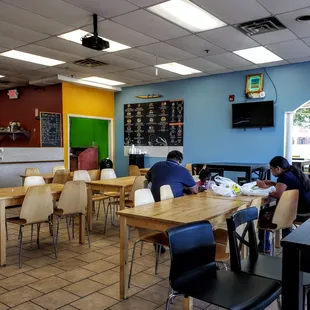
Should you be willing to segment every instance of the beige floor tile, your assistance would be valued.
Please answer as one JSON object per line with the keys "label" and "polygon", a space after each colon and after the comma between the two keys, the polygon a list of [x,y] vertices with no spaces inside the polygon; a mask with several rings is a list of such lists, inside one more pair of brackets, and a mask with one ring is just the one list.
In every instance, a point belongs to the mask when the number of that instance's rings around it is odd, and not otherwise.
{"label": "beige floor tile", "polygon": [[87,253],[82,255],[80,255],[76,258],[85,262],[90,263],[95,262],[104,258],[105,258],[105,256],[101,254],[94,252],[89,252],[91,253]]}
{"label": "beige floor tile", "polygon": [[83,268],[91,271],[99,273],[116,267],[116,265],[105,261],[101,260],[99,261],[85,265]]}
{"label": "beige floor tile", "polygon": [[50,265],[43,267],[29,271],[29,272],[26,273],[31,276],[41,280],[64,272],[62,270]]}
{"label": "beige floor tile", "polygon": [[93,246],[93,245],[92,243],[90,248],[87,244],[82,245],[80,244],[76,246],[71,248],[70,250],[75,252],[77,253],[84,254],[96,251],[100,249],[100,248]]}
{"label": "beige floor tile", "polygon": [[[108,246],[114,245],[117,242],[109,240],[106,239],[102,239],[104,240],[100,240],[92,243],[93,246],[100,248],[104,248]],[[119,243],[119,240],[118,241]]]}
{"label": "beige floor tile", "polygon": [[26,302],[35,298],[42,295],[41,293],[29,287],[25,286],[26,287],[19,288],[15,290],[0,295],[0,302],[1,302],[11,307],[13,307]]}
{"label": "beige floor tile", "polygon": [[37,281],[37,279],[25,274],[19,274],[2,280],[0,282],[0,286],[8,290],[12,290],[18,288],[32,283],[36,281]]}
{"label": "beige floor tile", "polygon": [[96,273],[82,268],[78,268],[70,271],[65,272],[57,275],[59,277],[68,281],[73,282],[71,283],[77,282],[90,277],[96,275]]}
{"label": "beige floor tile", "polygon": [[1,303],[0,304],[0,310],[5,310],[9,308],[9,307]]}
{"label": "beige floor tile", "polygon": [[58,261],[54,258],[52,258],[48,256],[44,256],[42,257],[41,257],[26,261],[27,262],[23,263],[34,268],[38,268],[53,264]]}
{"label": "beige floor tile", "polygon": [[54,291],[70,284],[71,283],[63,279],[53,276],[51,277],[47,278],[36,282],[29,285],[31,287],[45,294]]}
{"label": "beige floor tile", "polygon": [[8,248],[7,251],[7,256],[14,255],[20,254],[19,253],[19,247],[10,247],[12,248]]}
{"label": "beige floor tile", "polygon": [[92,280],[108,286],[113,284],[119,282],[120,278],[120,276],[119,272],[109,270],[104,272],[103,272],[94,276],[90,278]]}
{"label": "beige floor tile", "polygon": [[168,278],[166,279],[161,281],[156,284],[163,286],[167,288],[170,287],[169,279]]}
{"label": "beige floor tile", "polygon": [[[59,251],[57,256],[57,260],[61,261],[71,258],[78,256],[79,256],[79,253],[74,252],[69,250],[62,250],[64,251]],[[55,257],[54,254],[52,254],[48,257],[54,258]]]}
{"label": "beige floor tile", "polygon": [[88,279],[84,279],[83,281],[77,282],[66,287],[63,289],[65,290],[81,297],[85,297],[86,296],[102,289],[106,286],[99,283]]}
{"label": "beige floor tile", "polygon": [[[19,255],[10,255],[12,256],[8,256],[6,262],[6,266],[15,265],[13,264],[18,264],[19,262]],[[22,260],[22,262],[25,262],[30,259],[28,258],[23,257]]]}
{"label": "beige floor tile", "polygon": [[136,264],[139,264],[145,266],[149,268],[155,266],[155,257],[153,258],[148,255],[146,256],[140,257],[136,257],[138,258],[134,260],[135,265]]}
{"label": "beige floor tile", "polygon": [[1,280],[5,278],[6,278],[6,277],[0,274],[0,280]]}
{"label": "beige floor tile", "polygon": [[75,258],[73,258],[54,264],[53,266],[57,268],[61,269],[65,271],[69,271],[75,269],[84,265],[86,265],[86,263],[82,261]]}
{"label": "beige floor tile", "polygon": [[0,268],[0,274],[1,274],[6,277],[10,277],[24,272],[27,272],[33,269],[33,268],[29,266],[23,265],[21,269],[20,269],[18,265],[13,265],[11,266],[7,266],[4,268]]}
{"label": "beige floor tile", "polygon": [[149,301],[150,301],[159,305],[161,305],[166,302],[167,298],[170,293],[169,289],[162,286],[157,285],[153,285],[147,289],[140,292],[135,296],[137,296]]}
{"label": "beige floor tile", "polygon": [[[107,287],[100,291],[98,292],[105,295],[118,300],[121,301],[121,300],[119,297],[119,283],[116,283],[112,285]],[[132,285],[131,286],[128,290],[128,296],[132,296],[144,289],[139,287]]]}
{"label": "beige floor tile", "polygon": [[[147,266],[136,264],[134,262],[132,273],[132,275],[134,275],[143,271],[149,269]],[[118,266],[111,270],[115,271],[119,273],[120,271],[120,267]],[[130,269],[130,264],[129,262],[128,269],[128,274]],[[154,267],[152,267],[153,269],[153,273],[155,276],[154,271]]]}
{"label": "beige floor tile", "polygon": [[120,250],[118,247],[112,246],[109,246],[96,250],[96,253],[102,254],[107,256],[111,256],[114,255],[119,254]]}
{"label": "beige floor tile", "polygon": [[71,303],[80,298],[70,293],[60,289],[47,294],[33,300],[33,302],[45,308],[45,309],[52,310],[57,309],[63,306]]}
{"label": "beige floor tile", "polygon": [[103,259],[105,261],[113,263],[119,266],[120,264],[120,254],[117,254],[110,256]]}
{"label": "beige floor tile", "polygon": [[[165,279],[170,276],[169,275],[170,267],[166,266],[162,264],[161,263],[158,267],[158,271],[156,276],[161,278],[164,279]],[[151,275],[155,275],[155,268],[153,267],[150,268],[144,271],[146,273]]]}
{"label": "beige floor tile", "polygon": [[94,293],[92,294],[87,296],[71,304],[75,307],[75,308],[83,310],[101,310],[106,309],[117,303],[118,301],[114,299],[99,293]]}
{"label": "beige floor tile", "polygon": [[29,301],[29,302],[24,303],[13,308],[10,309],[17,310],[43,310],[45,309],[41,307]]}
{"label": "beige floor tile", "polygon": [[145,273],[141,272],[141,273],[132,276],[132,278],[131,283],[134,285],[145,289],[161,281],[161,279],[155,276],[149,275]]}
{"label": "beige floor tile", "polygon": [[148,301],[135,296],[132,297],[117,304],[111,307],[111,310],[143,310],[147,309],[150,310],[155,309],[159,306],[158,305]]}
{"label": "beige floor tile", "polygon": [[67,305],[65,306],[57,309],[60,310],[75,310],[77,309],[69,305]]}
{"label": "beige floor tile", "polygon": [[33,258],[37,258],[52,254],[52,252],[44,250],[45,249],[31,249],[29,250],[23,250],[22,255],[25,257],[33,259]]}

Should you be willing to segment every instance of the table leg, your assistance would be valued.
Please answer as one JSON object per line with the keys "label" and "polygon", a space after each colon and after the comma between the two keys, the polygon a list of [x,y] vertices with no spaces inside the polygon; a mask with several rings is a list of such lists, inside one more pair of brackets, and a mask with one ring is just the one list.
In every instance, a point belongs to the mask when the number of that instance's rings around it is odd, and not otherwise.
{"label": "table leg", "polygon": [[192,310],[193,308],[193,298],[191,297],[187,297],[189,298],[184,298],[183,305],[183,310]]}
{"label": "table leg", "polygon": [[120,216],[120,299],[124,299],[128,297],[128,228],[126,222],[126,217],[122,216]]}
{"label": "table leg", "polygon": [[79,214],[79,242],[80,244],[84,244],[85,242],[85,218],[83,214]]}
{"label": "table leg", "polygon": [[93,223],[92,219],[93,215],[92,209],[93,205],[92,198],[92,190],[90,186],[88,186],[87,195],[88,193],[88,198],[87,213],[88,221],[88,225],[90,232],[92,229],[92,221]]}
{"label": "table leg", "polygon": [[24,183],[25,177],[21,177],[21,186],[24,186]]}
{"label": "table leg", "polygon": [[125,208],[125,192],[124,187],[121,187],[119,191],[120,195],[120,210],[124,210]]}
{"label": "table leg", "polygon": [[57,216],[53,214],[52,217],[52,224],[53,224],[52,226],[53,232],[52,232],[55,239],[57,236]]}
{"label": "table leg", "polygon": [[280,242],[280,238],[281,240],[280,236],[280,232],[281,234],[280,230],[277,230],[275,233],[275,248],[279,248],[281,247]]}
{"label": "table leg", "polygon": [[6,218],[5,211],[5,202],[6,201],[2,200],[0,202],[0,266],[2,266],[6,265],[6,233],[5,222]]}

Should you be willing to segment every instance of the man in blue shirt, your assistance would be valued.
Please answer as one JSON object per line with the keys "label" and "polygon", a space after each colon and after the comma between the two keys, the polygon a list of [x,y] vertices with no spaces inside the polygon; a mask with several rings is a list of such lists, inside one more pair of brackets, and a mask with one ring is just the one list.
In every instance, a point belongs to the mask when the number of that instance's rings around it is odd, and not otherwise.
{"label": "man in blue shirt", "polygon": [[148,172],[146,176],[147,181],[152,183],[151,190],[155,201],[160,201],[160,187],[164,185],[170,185],[175,198],[183,196],[184,186],[188,188],[190,193],[194,194],[198,194],[198,188],[193,178],[187,169],[181,166],[183,156],[181,152],[175,150],[170,152],[167,156],[167,159],[168,160],[156,163]]}

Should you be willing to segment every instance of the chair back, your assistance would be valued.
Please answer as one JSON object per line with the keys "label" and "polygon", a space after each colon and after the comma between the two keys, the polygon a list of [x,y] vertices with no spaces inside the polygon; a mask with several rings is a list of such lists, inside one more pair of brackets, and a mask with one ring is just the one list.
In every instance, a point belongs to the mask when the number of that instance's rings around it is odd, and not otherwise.
{"label": "chair back", "polygon": [[52,170],[53,173],[56,173],[56,171],[61,170],[65,170],[65,167],[63,166],[54,166]]}
{"label": "chair back", "polygon": [[129,168],[129,176],[141,176],[140,170],[138,166],[136,165],[130,165]]}
{"label": "chair back", "polygon": [[58,169],[60,170],[56,170],[52,183],[63,184],[64,184],[68,181],[69,181],[71,176],[70,171],[62,169]]}
{"label": "chair back", "polygon": [[193,173],[193,169],[192,164],[186,164],[185,168],[189,171],[192,176]]}
{"label": "chair back", "polygon": [[103,180],[112,179],[116,178],[116,175],[114,170],[110,168],[106,168],[108,169],[102,169],[101,171],[101,175],[100,179]]}
{"label": "chair back", "polygon": [[[252,207],[235,212],[231,217],[226,219],[228,231],[229,243],[230,255],[231,271],[241,271],[241,255],[242,247],[248,247],[250,259],[256,260],[258,253],[258,248],[256,235],[254,223],[258,218],[258,209],[255,207]],[[238,227],[242,226],[243,224],[245,227],[241,233],[238,232]]]}
{"label": "chair back", "polygon": [[49,186],[33,186],[35,187],[30,187],[27,191],[22,205],[20,214],[20,218],[25,220],[27,224],[38,223],[48,221],[48,217],[53,213],[53,197]]}
{"label": "chair back", "polygon": [[275,212],[273,216],[272,223],[277,225],[277,229],[281,229],[290,227],[293,223],[295,220],[297,216],[297,211],[299,194],[299,190],[287,190],[289,191],[284,191],[280,199],[277,204]]}
{"label": "chair back", "polygon": [[144,188],[143,189],[139,189],[135,191],[134,196],[134,206],[136,207],[141,206],[146,204],[155,203],[154,198],[150,189]]}
{"label": "chair back", "polygon": [[127,200],[134,201],[135,192],[140,189],[143,189],[147,187],[147,181],[145,177],[146,176],[137,176],[132,186],[130,194]]}
{"label": "chair back", "polygon": [[90,182],[91,180],[90,176],[87,170],[76,170],[78,171],[74,171],[73,177],[73,181],[81,181]]}
{"label": "chair back", "polygon": [[175,198],[174,197],[172,190],[170,186],[171,185],[164,185],[160,187],[160,199],[161,201],[171,199]]}
{"label": "chair back", "polygon": [[44,185],[46,184],[43,177],[41,176],[27,176],[24,181],[24,186],[35,186]]}
{"label": "chair back", "polygon": [[26,168],[25,171],[25,175],[28,176],[40,175],[39,169],[37,168]]}
{"label": "chair back", "polygon": [[96,170],[89,170],[88,173],[90,177],[91,181],[101,180],[100,179],[100,170],[98,169],[94,169]]}
{"label": "chair back", "polygon": [[192,275],[202,275],[208,273],[214,274],[217,268],[215,262],[215,258],[216,246],[211,224],[207,221],[200,221],[178,226],[167,230],[167,234],[169,239],[171,262],[169,279],[172,289],[178,288],[178,283]]}
{"label": "chair back", "polygon": [[87,187],[85,181],[68,181],[65,185],[58,202],[57,208],[62,210],[64,215],[85,213],[85,209],[87,208]]}

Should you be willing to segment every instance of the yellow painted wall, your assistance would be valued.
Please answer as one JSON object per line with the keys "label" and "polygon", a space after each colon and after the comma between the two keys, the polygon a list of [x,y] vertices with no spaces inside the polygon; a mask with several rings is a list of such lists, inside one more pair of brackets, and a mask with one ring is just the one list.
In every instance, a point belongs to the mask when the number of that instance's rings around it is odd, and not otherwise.
{"label": "yellow painted wall", "polygon": [[[68,150],[69,146],[68,135],[68,114],[72,114],[90,116],[112,118],[114,119],[114,93],[94,88],[86,87],[68,83],[62,83],[62,94],[63,116],[63,123],[64,157],[65,166],[68,167]],[[112,129],[113,135],[113,141],[114,139],[114,128]]]}

